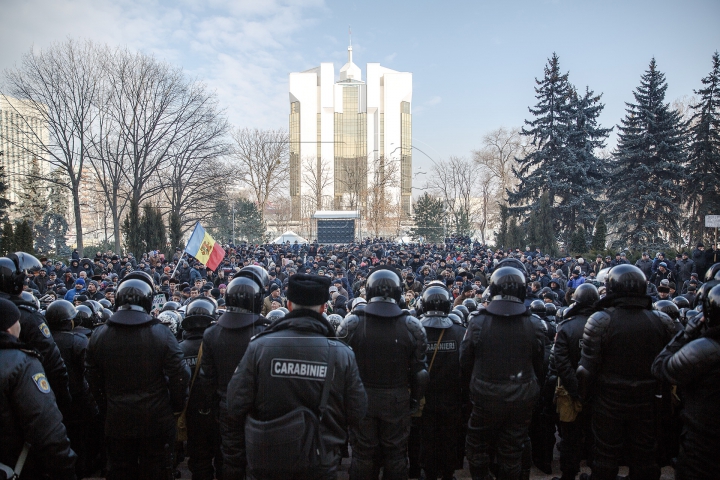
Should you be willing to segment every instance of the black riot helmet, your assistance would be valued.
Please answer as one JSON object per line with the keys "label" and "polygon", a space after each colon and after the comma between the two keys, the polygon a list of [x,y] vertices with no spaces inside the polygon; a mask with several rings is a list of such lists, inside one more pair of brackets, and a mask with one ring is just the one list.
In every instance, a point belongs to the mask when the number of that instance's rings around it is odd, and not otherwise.
{"label": "black riot helmet", "polygon": [[124,281],[132,279],[139,279],[144,281],[150,285],[154,290],[154,281],[152,277],[147,273],[143,271],[132,271],[125,275],[120,282],[121,283]]}
{"label": "black riot helmet", "polygon": [[[257,265],[251,265],[242,268],[235,276],[235,278],[240,277],[244,277],[252,279],[265,291],[268,287],[270,282],[269,278],[268,273],[265,269]],[[229,290],[229,284],[228,287]]]}
{"label": "black riot helmet", "polygon": [[524,303],[526,292],[525,277],[522,270],[514,267],[502,267],[495,270],[491,276],[489,287],[490,291],[491,301],[496,300],[502,300],[511,301],[517,303]]}
{"label": "black riot helmet", "polygon": [[720,281],[712,280],[706,283],[705,283],[699,287],[696,293],[695,300],[693,307],[697,309],[702,306],[707,295],[712,288],[720,283]]}
{"label": "black riot helmet", "polygon": [[61,299],[53,301],[48,307],[45,313],[45,317],[50,327],[62,325],[64,323],[73,321],[77,315],[77,311],[74,305],[69,301]]}
{"label": "black riot helmet", "polygon": [[709,282],[713,280],[717,280],[720,281],[720,262],[713,264],[706,272],[704,281]]}
{"label": "black riot helmet", "polygon": [[84,305],[79,305],[76,309],[76,314],[74,318],[74,322],[76,326],[80,326],[84,327],[88,329],[92,329],[95,323],[94,318],[94,313],[88,306]]}
{"label": "black riot helmet", "polygon": [[499,261],[496,267],[496,270],[505,267],[512,267],[518,269],[523,275],[526,281],[528,277],[527,272],[525,265],[521,261],[516,258],[512,257],[508,257],[503,259]]}
{"label": "black riot helmet", "polygon": [[186,308],[185,317],[182,321],[182,328],[186,330],[207,328],[212,322],[216,320],[217,304],[214,299],[207,297],[196,297],[188,303]]}
{"label": "black riot helmet", "polygon": [[546,313],[545,303],[541,300],[533,300],[530,305],[530,309],[532,313],[536,314],[542,317],[544,317]]}
{"label": "black riot helmet", "polygon": [[444,287],[435,285],[424,289],[422,293],[423,302],[422,302],[424,313],[427,315],[447,315],[452,310],[452,294]]}
{"label": "black riot helmet", "polygon": [[470,313],[468,309],[463,305],[459,305],[454,307],[453,312],[458,312],[462,317],[465,323],[466,322],[467,322],[469,318]]}
{"label": "black riot helmet", "polygon": [[281,319],[285,317],[285,313],[279,309],[278,309],[268,312],[268,314],[264,317],[271,322],[273,322]]}
{"label": "black riot helmet", "polygon": [[403,290],[400,277],[396,271],[391,269],[381,268],[383,269],[375,269],[368,277],[366,283],[366,288],[367,298],[369,302],[386,302],[399,303],[402,296]]}
{"label": "black riot helmet", "polygon": [[463,325],[463,321],[461,317],[455,313],[452,312],[448,314],[448,318],[450,318],[453,322],[454,323],[459,325]]}
{"label": "black riot helmet", "polygon": [[102,323],[106,323],[110,318],[112,316],[112,312],[110,309],[106,308],[103,309],[102,318]]}
{"label": "black riot helmet", "polygon": [[98,301],[92,300],[87,300],[83,302],[82,303],[82,304],[87,306],[92,310],[94,315],[98,319],[102,317],[102,310],[103,308]]}
{"label": "black riot helmet", "polygon": [[645,296],[647,289],[646,278],[643,272],[638,267],[628,264],[622,264],[614,267],[609,271],[606,280],[606,288],[607,294],[615,294],[620,297],[629,296]]}
{"label": "black riot helmet", "polygon": [[674,321],[675,320],[679,319],[680,315],[679,309],[675,303],[669,300],[659,300],[653,304],[653,309],[664,313],[671,317]]}
{"label": "black riot helmet", "polygon": [[557,313],[557,308],[555,304],[551,303],[545,303],[544,305],[546,314],[549,316],[555,316]]}
{"label": "black riot helmet", "polygon": [[490,302],[486,309],[490,314],[504,316],[524,315],[527,310],[524,303],[526,295],[526,278],[522,271],[516,268],[504,266],[495,270],[491,276],[488,289],[490,293]]}
{"label": "black riot helmet", "polygon": [[708,327],[714,327],[720,325],[720,285],[713,286],[703,300],[703,314],[707,323]]}
{"label": "black riot helmet", "polygon": [[591,306],[595,304],[600,299],[597,287],[590,283],[584,283],[576,288],[572,295],[571,300],[574,303],[584,306]]}
{"label": "black riot helmet", "polygon": [[678,308],[679,309],[683,309],[683,308],[687,309],[691,308],[690,302],[689,301],[686,297],[682,296],[678,296],[673,299],[672,300]]}
{"label": "black riot helmet", "polygon": [[245,276],[237,276],[228,284],[225,295],[225,303],[227,311],[259,314],[262,309],[264,297],[263,287],[253,278]]}
{"label": "black riot helmet", "polygon": [[98,302],[104,309],[111,309],[112,307],[112,302],[104,298],[100,300],[99,299]]}
{"label": "black riot helmet", "polygon": [[473,312],[477,309],[477,303],[474,299],[470,298],[466,298],[462,303],[468,310],[468,311],[472,313]]}
{"label": "black riot helmet", "polygon": [[23,290],[23,286],[28,272],[33,272],[42,268],[42,266],[38,259],[32,255],[24,252],[9,253],[6,257],[0,257],[0,292],[10,295],[19,295]]}
{"label": "black riot helmet", "polygon": [[181,307],[180,303],[173,301],[169,301],[164,304],[162,310],[160,311],[167,311],[169,310],[176,311]]}
{"label": "black riot helmet", "polygon": [[124,277],[120,282],[115,293],[115,301],[116,311],[125,310],[131,310],[144,312],[149,314],[152,309],[154,291],[152,279],[145,272],[133,272]]}

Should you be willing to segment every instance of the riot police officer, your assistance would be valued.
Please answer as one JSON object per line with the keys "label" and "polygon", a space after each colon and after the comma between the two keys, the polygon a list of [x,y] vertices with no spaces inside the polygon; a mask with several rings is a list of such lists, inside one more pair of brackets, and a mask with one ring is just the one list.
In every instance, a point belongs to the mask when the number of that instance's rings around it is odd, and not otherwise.
{"label": "riot police officer", "polygon": [[145,272],[136,271],[127,274],[119,284],[116,293],[116,311],[107,323],[95,329],[89,343],[86,364],[89,384],[96,401],[106,410],[105,431],[108,459],[108,479],[143,478],[159,478],[172,469],[173,451],[176,435],[176,420],[184,406],[190,371],[183,359],[183,352],[171,331],[150,315],[154,294],[153,279]]}
{"label": "riot police officer", "polygon": [[72,397],[72,406],[70,416],[64,420],[72,447],[78,456],[76,467],[78,477],[82,478],[91,474],[93,469],[92,448],[90,440],[92,434],[91,430],[97,427],[98,407],[91,394],[85,375],[85,362],[88,344],[88,340],[86,336],[73,330],[73,320],[76,315],[76,308],[68,301],[60,299],[53,302],[49,305],[45,315],[47,322],[65,363],[68,372],[70,392]]}
{"label": "riot police officer", "polygon": [[720,404],[718,400],[720,393],[720,285],[715,285],[704,298],[702,313],[689,320],[684,330],[678,333],[653,362],[652,371],[656,378],[667,381],[681,388],[683,393],[684,405],[681,415],[683,422],[679,455],[676,470],[677,478],[682,480],[713,478],[720,470],[720,460],[717,454],[720,444]]}
{"label": "riot police officer", "polygon": [[[563,314],[564,319],[558,324],[556,339],[550,359],[549,376],[547,382],[554,388],[559,378],[559,383],[573,402],[580,402],[576,372],[581,355],[580,342],[582,338],[586,321],[594,312],[593,306],[600,298],[597,288],[588,282],[579,286],[572,294],[570,307]],[[583,445],[591,444],[589,424],[590,417],[589,406],[577,406],[581,408],[574,422],[559,421],[559,427],[562,440],[559,446],[562,476],[561,480],[574,480],[579,471]]]}
{"label": "riot police officer", "polygon": [[593,405],[592,426],[595,439],[592,472],[592,480],[614,480],[617,476],[620,457],[624,454],[630,468],[630,478],[657,479],[661,475],[656,456],[655,395],[660,385],[650,372],[653,361],[675,333],[672,320],[662,312],[651,310],[651,298],[646,295],[646,279],[641,270],[634,265],[622,264],[613,267],[608,273],[606,280],[606,296],[595,305],[600,309],[589,317],[584,328],[582,354],[577,371],[578,389],[581,398],[586,397],[592,385]]}
{"label": "riot police officer", "polygon": [[518,479],[521,473],[521,462],[534,405],[540,391],[538,380],[542,375],[545,335],[539,318],[531,315],[524,303],[527,291],[525,276],[518,268],[502,266],[493,272],[489,287],[491,300],[484,312],[472,316],[461,346],[460,357],[464,385],[469,385],[473,408],[469,422],[466,444],[466,452],[472,478],[485,480],[489,475],[491,442],[496,442],[498,467],[498,478]]}
{"label": "riot police officer", "polygon": [[69,390],[69,383],[67,371],[61,355],[42,315],[38,312],[37,305],[22,298],[23,285],[28,272],[42,268],[39,260],[30,254],[22,252],[10,253],[7,257],[0,257],[0,297],[8,299],[19,308],[21,316],[20,320],[21,328],[19,341],[38,351],[46,375],[57,401],[58,407],[65,417],[70,415],[71,407],[71,398]]}
{"label": "riot police officer", "polygon": [[203,335],[203,358],[201,364],[201,376],[206,380],[202,385],[207,399],[217,411],[220,432],[223,461],[220,479],[229,479],[242,478],[245,474],[246,465],[245,450],[242,433],[243,425],[228,415],[227,404],[227,385],[244,355],[251,338],[265,329],[269,324],[268,320],[260,315],[263,306],[264,292],[269,282],[268,276],[264,269],[254,266],[243,267],[228,285],[225,296],[226,312],[221,315],[216,324],[206,329]]}
{"label": "riot police officer", "polygon": [[[50,474],[52,479],[65,480],[74,480],[76,455],[71,449],[61,414],[56,405],[55,398],[44,372],[40,360],[40,355],[18,339],[21,329],[21,313],[14,303],[6,299],[0,298],[0,405],[4,405],[0,412],[0,462],[11,470],[15,468],[26,443],[31,447],[23,472],[23,478],[43,478],[43,474]],[[3,469],[0,474],[8,473]]]}
{"label": "riot police officer", "polygon": [[452,295],[446,287],[434,285],[426,288],[422,293],[424,313],[421,322],[426,331],[428,344],[427,349],[429,381],[425,394],[425,402],[421,419],[422,444],[421,449],[421,462],[424,466],[425,478],[452,480],[458,454],[458,444],[457,439],[460,431],[461,411],[463,396],[460,380],[460,365],[459,348],[465,333],[465,327],[454,323],[448,316],[452,305]]}
{"label": "riot police officer", "polygon": [[217,304],[214,299],[207,297],[195,297],[187,306],[185,317],[182,321],[183,339],[180,345],[183,352],[185,361],[192,372],[191,388],[186,409],[188,467],[192,474],[194,480],[211,480],[216,478],[215,471],[220,472],[222,465],[222,456],[220,450],[220,433],[215,417],[217,412],[209,398],[204,393],[208,387],[202,384],[208,380],[199,376],[196,370],[202,366],[204,355],[201,351],[204,332],[216,319]]}
{"label": "riot police officer", "polygon": [[403,292],[399,273],[395,269],[379,267],[372,271],[367,279],[366,290],[368,302],[362,317],[351,313],[344,319],[338,331],[338,337],[354,350],[362,381],[368,394],[368,412],[357,427],[351,429],[352,460],[350,468],[350,478],[354,480],[370,479],[378,466],[376,462],[381,459],[385,479],[402,479],[408,476],[406,452],[411,423],[411,414],[418,409],[428,381],[426,366],[426,334],[420,322],[399,307],[399,303]]}

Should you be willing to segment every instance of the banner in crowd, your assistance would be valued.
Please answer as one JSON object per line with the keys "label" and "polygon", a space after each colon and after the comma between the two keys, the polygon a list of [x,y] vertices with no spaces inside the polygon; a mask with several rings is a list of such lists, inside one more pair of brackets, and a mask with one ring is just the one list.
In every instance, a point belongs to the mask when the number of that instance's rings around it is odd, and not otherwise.
{"label": "banner in crowd", "polygon": [[196,258],[200,262],[204,264],[209,270],[215,270],[224,258],[225,252],[221,245],[212,238],[200,224],[198,221],[186,247],[185,252],[189,255]]}

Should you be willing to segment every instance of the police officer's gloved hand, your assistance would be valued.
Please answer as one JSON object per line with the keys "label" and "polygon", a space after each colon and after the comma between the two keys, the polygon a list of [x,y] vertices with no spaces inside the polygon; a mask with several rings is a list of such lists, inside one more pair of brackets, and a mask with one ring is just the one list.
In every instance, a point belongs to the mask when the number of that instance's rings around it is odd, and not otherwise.
{"label": "police officer's gloved hand", "polygon": [[684,334],[689,340],[693,340],[699,337],[703,333],[705,326],[704,316],[702,313],[698,313],[698,314],[688,320],[684,330]]}

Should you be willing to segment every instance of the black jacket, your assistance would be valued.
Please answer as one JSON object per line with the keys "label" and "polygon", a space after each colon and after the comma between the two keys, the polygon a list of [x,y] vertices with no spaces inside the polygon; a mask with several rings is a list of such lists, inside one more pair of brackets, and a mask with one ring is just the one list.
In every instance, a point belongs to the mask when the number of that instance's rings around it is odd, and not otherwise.
{"label": "black jacket", "polygon": [[427,338],[423,327],[417,319],[405,313],[395,317],[382,317],[365,312],[365,316],[348,315],[342,322],[338,330],[338,337],[354,350],[363,383],[367,388],[388,389],[413,387],[419,373],[426,369],[426,358]]}
{"label": "black jacket", "polygon": [[6,332],[0,332],[0,462],[13,468],[26,441],[33,446],[22,476],[32,477],[31,470],[49,474],[54,479],[75,479],[75,472],[74,468],[76,457],[70,446],[62,416],[56,405],[55,397],[48,383],[37,353]]}
{"label": "black jacket", "polygon": [[602,309],[589,317],[584,328],[582,344],[582,354],[578,369],[579,390],[582,397],[594,383],[595,398],[608,408],[645,408],[652,402],[657,391],[658,385],[651,372],[651,366],[655,358],[674,335],[676,330],[673,321],[662,312],[650,310],[651,302],[650,297],[618,297],[610,293],[595,305]]}
{"label": "black jacket", "polygon": [[474,402],[492,401],[519,402],[533,401],[540,392],[539,379],[543,377],[543,362],[546,338],[544,329],[539,318],[526,313],[514,316],[498,316],[486,312],[470,317],[468,329],[461,345],[460,358],[464,384],[468,384]]}
{"label": "black jacket", "polygon": [[680,388],[684,402],[684,407],[681,412],[684,428],[682,439],[685,455],[678,466],[678,473],[683,473],[683,478],[713,478],[720,470],[720,457],[716,454],[720,448],[720,373],[720,326],[706,331],[701,337],[695,340],[690,340],[684,331],[679,333],[656,358],[652,367],[653,374],[660,380],[664,380]]}
{"label": "black jacket", "polygon": [[580,343],[582,339],[585,325],[588,318],[594,311],[591,306],[580,306],[574,305],[565,312],[566,317],[557,327],[557,332],[555,342],[550,359],[550,377],[559,377],[562,384],[572,397],[579,397],[576,372],[581,355]]}
{"label": "black jacket", "polygon": [[226,408],[227,387],[250,342],[251,338],[263,331],[269,323],[265,318],[257,314],[226,312],[220,316],[217,323],[206,329],[203,335],[203,355],[200,373],[204,380],[200,386],[204,393],[206,402]]}
{"label": "black jacket", "polygon": [[68,374],[62,357],[43,316],[38,312],[35,305],[24,301],[21,297],[12,296],[8,298],[19,308],[21,315],[20,321],[21,332],[18,340],[40,353],[42,365],[55,395],[58,407],[65,417],[70,415],[71,403]]}
{"label": "black jacket", "polygon": [[[106,406],[105,435],[117,438],[141,438],[153,436],[169,430],[176,423],[173,414],[182,411],[186,398],[190,372],[183,359],[183,353],[171,330],[143,312],[119,311],[114,314],[107,323],[95,329],[90,340],[86,362],[89,385],[98,404]],[[143,316],[136,325],[127,325],[124,316]]]}
{"label": "black jacket", "polygon": [[[183,331],[183,339],[179,344],[184,356],[184,360],[190,370],[191,376],[195,375],[195,369],[199,366],[197,365],[199,352],[203,339],[204,329],[195,329]],[[189,395],[187,408],[188,412],[202,412],[207,415],[212,409],[213,405],[209,397],[206,393],[210,387],[207,379],[202,376],[198,373]],[[201,367],[205,362],[205,348],[203,345],[203,353],[200,359]]]}
{"label": "black jacket", "polygon": [[[269,420],[277,418],[300,406],[309,408],[317,413],[325,374],[328,370],[328,339],[336,338],[334,330],[324,317],[311,310],[298,310],[291,313],[254,338],[228,386],[228,409],[230,414],[243,420],[249,414],[259,420]],[[334,378],[328,380],[332,382],[326,413],[321,422],[321,433],[326,445],[331,449],[341,447],[345,443],[347,427],[356,425],[364,417],[367,407],[367,397],[352,350],[335,339],[329,346],[336,349]]]}
{"label": "black jacket", "polygon": [[88,337],[71,329],[72,324],[68,321],[67,325],[54,327],[51,332],[66,365],[69,378],[69,387],[72,398],[72,405],[70,417],[65,420],[71,423],[79,423],[94,418],[98,413],[98,408],[91,394],[86,378],[86,369],[85,365],[88,343]]}
{"label": "black jacket", "polygon": [[[455,324],[447,317],[429,317],[420,319],[427,334],[427,348],[426,353],[429,371],[429,382],[424,394],[426,402],[424,408],[429,411],[457,411],[463,400],[464,392],[461,386],[460,353],[460,346],[466,330],[463,326]],[[432,361],[432,368],[429,367]]]}

